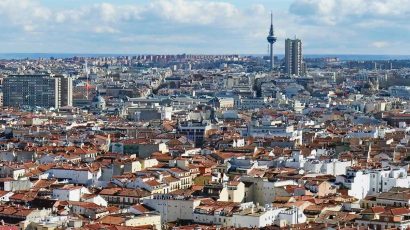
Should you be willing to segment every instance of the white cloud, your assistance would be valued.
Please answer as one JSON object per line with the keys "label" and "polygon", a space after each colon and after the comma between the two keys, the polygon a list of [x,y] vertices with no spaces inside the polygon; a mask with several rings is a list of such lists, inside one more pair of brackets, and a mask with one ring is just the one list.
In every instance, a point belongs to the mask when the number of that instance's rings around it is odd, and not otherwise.
{"label": "white cloud", "polygon": [[117,33],[120,32],[116,29],[112,27],[108,26],[97,26],[93,28],[93,31],[96,33]]}
{"label": "white cloud", "polygon": [[310,22],[315,21],[315,22],[330,25],[334,25],[345,22],[354,22],[358,20],[365,20],[387,18],[407,18],[410,11],[410,0],[295,0],[290,7],[290,12],[296,15],[298,15],[306,19],[310,19]]}
{"label": "white cloud", "polygon": [[372,47],[377,48],[384,48],[389,46],[389,42],[383,41],[374,41],[376,42],[372,42],[371,45]]}
{"label": "white cloud", "polygon": [[49,20],[52,14],[50,9],[42,6],[36,1],[28,0],[21,0],[17,1],[13,0],[0,0],[0,18],[3,23],[7,23],[12,25],[17,26],[25,31],[31,32],[35,29],[34,23],[40,23],[44,21]]}
{"label": "white cloud", "polygon": [[84,19],[90,15],[92,10],[91,7],[82,7],[80,8],[74,9],[70,9],[58,11],[54,12],[54,18],[55,22],[60,23],[77,23]]}
{"label": "white cloud", "polygon": [[221,26],[232,25],[236,22],[240,24],[240,18],[247,20],[246,18],[239,9],[230,3],[224,2],[211,1],[189,0],[152,0],[146,14],[149,17],[153,15],[166,20],[178,23],[193,24],[205,25],[214,24]]}
{"label": "white cloud", "polygon": [[[189,52],[190,50],[207,52],[252,53],[266,53],[266,38],[270,21],[268,4],[255,4],[256,1],[240,1],[245,3],[236,3],[236,1],[214,0],[164,0],[136,1],[126,4],[121,1],[100,2],[96,1],[85,1],[81,4],[69,4],[70,0],[64,0],[69,7],[55,8],[46,5],[40,0],[0,0],[0,29],[7,32],[0,34],[0,53],[2,44],[18,42],[12,37],[28,37],[27,46],[31,50],[33,46],[28,45],[30,40],[37,39],[41,42],[65,49],[76,49],[83,47],[91,47],[95,44],[103,44],[114,52],[122,50],[138,52],[142,49],[155,48],[162,52]],[[407,23],[410,11],[410,0],[293,0],[289,0],[289,11],[274,11],[274,19],[275,33],[278,38],[274,53],[283,53],[284,38],[297,36],[304,41],[305,53],[324,52],[331,53],[344,52],[371,52],[375,47],[381,52],[388,52],[393,49],[404,52],[402,46],[397,50],[398,44],[407,44],[393,39],[404,41],[409,39],[410,27]],[[385,34],[395,33],[388,38]],[[93,43],[90,42],[89,36],[93,37]],[[102,47],[96,45],[95,49]]]}
{"label": "white cloud", "polygon": [[212,41],[216,37],[221,37],[220,42],[225,43],[228,36],[233,36],[233,43],[255,40],[255,34],[264,32],[260,42],[264,42],[267,31],[267,24],[261,22],[269,20],[269,13],[262,4],[253,4],[248,7],[239,9],[235,4],[222,1],[188,0],[153,0],[146,4],[120,4],[109,3],[85,4],[77,7],[60,10],[52,10],[41,6],[38,0],[27,0],[52,13],[47,13],[43,18],[31,16],[30,22],[24,31],[34,31],[40,28],[45,32],[55,33],[59,31],[71,37],[85,36],[89,33],[96,33],[94,35],[120,33],[119,39],[115,38],[117,42],[128,43],[137,42],[155,44],[179,44],[181,51],[185,48],[182,44],[211,44],[215,46],[221,45],[218,40]]}
{"label": "white cloud", "polygon": [[107,3],[103,3],[99,5],[98,6],[100,11],[101,17],[102,20],[105,21],[109,22],[117,20],[118,14],[117,10],[116,9],[112,4]]}
{"label": "white cloud", "polygon": [[[220,27],[239,27],[249,22],[252,18],[239,9],[231,3],[216,1],[188,0],[153,0],[146,5],[138,4],[123,4],[101,3],[83,6],[75,8],[60,10],[53,10],[41,5],[38,0],[0,0],[0,16],[24,28],[26,23],[30,25],[43,22],[46,27],[56,23],[60,24],[79,24],[77,23],[89,24],[91,31],[96,31],[91,26],[110,26],[117,24],[133,21],[147,20],[152,21],[159,20],[165,23],[170,23],[194,25],[210,25]],[[264,13],[264,8],[260,5],[255,5],[252,9],[252,14],[259,14]]]}
{"label": "white cloud", "polygon": [[157,44],[161,44],[178,43],[194,43],[203,42],[206,40],[196,37],[198,36],[180,35],[162,35],[158,36],[142,35],[134,35],[132,36],[128,36],[120,37],[119,36],[118,41],[125,43],[142,43],[153,42]]}
{"label": "white cloud", "polygon": [[36,28],[34,25],[27,24],[23,26],[23,30],[27,32],[34,32]]}

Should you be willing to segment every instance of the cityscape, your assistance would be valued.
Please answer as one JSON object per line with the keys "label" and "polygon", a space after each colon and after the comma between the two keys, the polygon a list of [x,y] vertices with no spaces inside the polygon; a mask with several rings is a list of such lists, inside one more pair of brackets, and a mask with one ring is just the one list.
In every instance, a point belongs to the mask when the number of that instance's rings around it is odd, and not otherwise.
{"label": "cityscape", "polygon": [[[0,40],[0,230],[231,230],[235,229],[292,230],[405,230],[410,228],[410,58],[408,43],[410,0],[266,0],[244,1],[172,0],[98,1],[0,0],[0,27],[5,31]],[[137,32],[130,31],[131,24]],[[262,26],[263,33],[256,32]]]}

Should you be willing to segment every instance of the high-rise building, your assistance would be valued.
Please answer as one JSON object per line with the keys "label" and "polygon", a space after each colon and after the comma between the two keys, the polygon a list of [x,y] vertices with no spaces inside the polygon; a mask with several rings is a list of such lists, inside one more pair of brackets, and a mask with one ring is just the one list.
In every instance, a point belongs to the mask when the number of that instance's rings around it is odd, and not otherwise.
{"label": "high-rise building", "polygon": [[61,85],[60,90],[61,88],[61,94],[60,92],[61,98],[61,106],[73,106],[73,82],[71,77],[63,76],[58,76],[58,78],[60,78]]}
{"label": "high-rise building", "polygon": [[273,21],[273,16],[271,12],[271,22],[269,34],[267,38],[267,40],[269,44],[270,54],[269,58],[270,64],[269,62],[270,68],[271,69],[275,68],[274,67],[274,60],[273,49],[273,45],[277,40],[278,39],[274,36]]}
{"label": "high-rise building", "polygon": [[289,75],[300,75],[304,73],[304,70],[302,60],[302,41],[299,39],[286,39],[285,44],[285,61],[286,73]]}
{"label": "high-rise building", "polygon": [[3,86],[3,105],[12,107],[27,106],[37,106],[47,108],[51,107],[56,108],[63,106],[72,105],[72,82],[71,78],[62,76],[56,77],[48,75],[11,75],[4,79]]}

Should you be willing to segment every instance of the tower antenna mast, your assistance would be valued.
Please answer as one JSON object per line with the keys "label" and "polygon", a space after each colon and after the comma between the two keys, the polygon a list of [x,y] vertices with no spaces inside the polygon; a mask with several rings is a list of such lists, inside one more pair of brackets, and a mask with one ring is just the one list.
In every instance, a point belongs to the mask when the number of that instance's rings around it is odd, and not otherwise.
{"label": "tower antenna mast", "polygon": [[271,23],[269,33],[267,37],[267,40],[269,44],[270,52],[270,58],[269,56],[270,61],[269,66],[272,71],[274,68],[274,60],[273,49],[273,45],[277,40],[277,39],[274,34],[273,23],[273,14],[271,10]]}

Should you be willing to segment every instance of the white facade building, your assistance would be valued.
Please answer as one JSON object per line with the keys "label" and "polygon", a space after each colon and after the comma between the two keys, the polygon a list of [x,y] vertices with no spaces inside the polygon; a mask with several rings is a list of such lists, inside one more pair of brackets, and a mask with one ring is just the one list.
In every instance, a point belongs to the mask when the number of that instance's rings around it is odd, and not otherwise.
{"label": "white facade building", "polygon": [[303,169],[307,172],[315,173],[319,173],[336,176],[346,174],[346,170],[347,168],[352,166],[352,161],[340,161],[336,159],[325,161],[315,160],[317,159],[314,160],[309,160],[304,163]]}
{"label": "white facade building", "polygon": [[256,204],[262,205],[271,204],[277,195],[275,188],[284,186],[289,185],[297,185],[296,181],[290,180],[274,182],[269,181],[265,178],[241,177],[241,181],[245,183],[247,182],[253,184],[249,187],[245,187],[245,202],[252,202]]}
{"label": "white facade building", "polygon": [[350,169],[347,170],[346,176],[338,176],[335,181],[341,183],[348,188],[348,195],[352,196],[358,199],[362,199],[369,195],[373,195],[382,192],[386,192],[395,187],[410,188],[410,178],[407,173],[406,169],[402,168],[395,169],[385,168],[384,169],[362,170],[357,171]]}
{"label": "white facade building", "polygon": [[90,170],[86,168],[53,168],[47,171],[49,175],[50,178],[62,179],[66,179],[70,182],[76,184],[91,185],[97,183],[99,179],[100,179],[102,174],[100,169],[93,171],[95,170]]}
{"label": "white facade building", "polygon": [[236,228],[260,228],[274,225],[283,227],[296,224],[305,223],[307,219],[303,212],[296,207],[286,208],[277,208],[266,205],[263,207],[257,207],[251,202],[240,204],[240,209],[232,213],[226,213],[223,208],[218,208],[210,212],[205,208],[197,208],[194,213],[194,221],[198,223],[220,225],[218,226],[227,227],[232,226]]}
{"label": "white facade building", "polygon": [[80,201],[82,196],[85,194],[91,194],[89,190],[86,188],[82,186],[63,186],[65,187],[53,189],[52,196],[53,199],[69,201]]}
{"label": "white facade building", "polygon": [[235,228],[237,227],[239,228],[243,227],[250,228],[260,228],[273,225],[278,222],[279,222],[278,218],[281,212],[286,210],[283,208],[275,208],[268,206],[265,207],[260,210],[254,211],[253,207],[250,212],[244,212],[234,213],[232,217],[232,223]]}
{"label": "white facade building", "polygon": [[166,194],[157,194],[151,199],[144,199],[143,201],[144,205],[146,205],[154,209],[160,213],[162,223],[170,222],[178,220],[178,219],[183,220],[194,220],[193,214],[196,207],[200,205],[201,199],[188,199],[185,197],[176,197]]}

